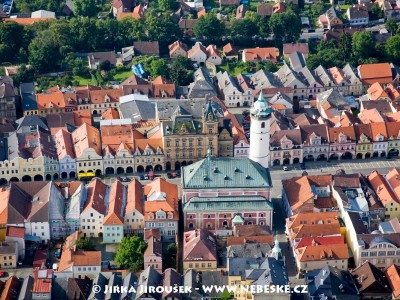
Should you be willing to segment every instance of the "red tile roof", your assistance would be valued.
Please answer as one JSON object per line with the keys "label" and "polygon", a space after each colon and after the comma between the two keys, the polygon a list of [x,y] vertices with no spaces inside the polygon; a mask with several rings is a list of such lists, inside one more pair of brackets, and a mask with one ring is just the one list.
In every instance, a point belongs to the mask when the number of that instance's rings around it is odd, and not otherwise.
{"label": "red tile roof", "polygon": [[137,179],[133,179],[129,184],[128,186],[128,190],[127,201],[125,209],[125,214],[127,214],[135,210],[136,210],[143,215],[143,207],[144,201],[143,188],[141,184]]}
{"label": "red tile roof", "polygon": [[87,189],[87,197],[84,205],[83,212],[89,210],[91,207],[99,213],[105,215],[106,211],[104,199],[106,195],[107,187],[100,179],[96,178],[95,178],[88,184]]}
{"label": "red tile roof", "polygon": [[184,234],[183,257],[183,261],[217,261],[217,254],[216,239],[214,235],[208,231],[203,229],[192,230],[194,231],[185,232]]}
{"label": "red tile roof", "polygon": [[317,245],[329,245],[340,244],[344,244],[344,240],[343,236],[323,236],[319,237],[306,237],[302,238],[296,248],[301,248],[306,246]]}
{"label": "red tile roof", "polygon": [[122,208],[123,203],[124,189],[124,185],[118,180],[116,180],[111,187],[109,198],[108,209],[107,214],[104,218],[103,225],[107,225],[111,226],[116,225],[123,225],[124,223]]}
{"label": "red tile roof", "polygon": [[7,226],[6,237],[22,238],[23,240],[25,237],[25,231],[24,227],[11,226]]}
{"label": "red tile roof", "polygon": [[348,248],[346,244],[337,244],[335,245],[326,245],[306,246],[302,248],[298,248],[294,251],[297,253],[297,259],[302,262],[315,261],[335,260],[344,259],[349,259],[349,253]]}
{"label": "red tile roof", "polygon": [[398,202],[398,200],[395,194],[390,187],[388,183],[382,175],[376,171],[373,171],[369,176],[368,174],[368,179],[371,185],[375,191],[383,205],[386,206],[386,205],[389,201],[394,200]]}
{"label": "red tile roof", "polygon": [[387,270],[386,268],[385,274],[388,280],[393,292],[393,295],[397,300],[400,296],[400,266],[393,264]]}
{"label": "red tile roof", "polygon": [[51,293],[53,272],[51,269],[43,269],[35,268],[33,272],[34,284],[33,283],[32,293],[40,293],[47,294]]}
{"label": "red tile roof", "polygon": [[246,61],[269,60],[275,62],[277,61],[277,57],[279,54],[279,50],[276,48],[262,48],[256,47],[258,48],[252,48],[244,49],[243,51],[243,55]]}

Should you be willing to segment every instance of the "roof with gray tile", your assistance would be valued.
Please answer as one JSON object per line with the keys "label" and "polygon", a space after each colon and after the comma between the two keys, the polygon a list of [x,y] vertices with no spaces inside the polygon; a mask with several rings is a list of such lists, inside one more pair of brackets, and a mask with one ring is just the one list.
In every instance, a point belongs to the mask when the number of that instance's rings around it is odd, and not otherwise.
{"label": "roof with gray tile", "polygon": [[268,210],[273,210],[272,205],[270,201],[261,196],[235,196],[223,197],[195,197],[191,198],[189,202],[185,204],[184,208],[183,208],[185,212],[202,211],[231,211],[233,210],[238,211],[249,210],[253,211]]}
{"label": "roof with gray tile", "polygon": [[186,167],[183,167],[182,175],[183,189],[189,189],[194,188],[199,189],[222,188],[266,188],[271,187],[272,183],[269,170],[264,168],[259,164],[247,158],[236,158],[222,157],[216,158],[210,156],[206,158]]}

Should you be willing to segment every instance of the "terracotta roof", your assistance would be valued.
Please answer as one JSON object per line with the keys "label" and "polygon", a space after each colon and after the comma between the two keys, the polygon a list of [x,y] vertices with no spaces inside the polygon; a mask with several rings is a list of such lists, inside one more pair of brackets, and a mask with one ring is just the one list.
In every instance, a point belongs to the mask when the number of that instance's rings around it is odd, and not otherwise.
{"label": "terracotta roof", "polygon": [[392,85],[393,84],[388,84],[385,89],[386,93],[387,93],[391,100],[396,100],[400,98],[400,94],[399,90]]}
{"label": "terracotta roof", "polygon": [[22,238],[23,240],[25,237],[25,231],[24,227],[11,226],[7,226],[6,235],[6,237]]}
{"label": "terracotta roof", "polygon": [[143,215],[143,206],[144,202],[143,189],[141,183],[136,179],[134,179],[129,183],[128,188],[127,201],[125,209],[125,215],[135,210],[136,210]]}
{"label": "terracotta roof", "polygon": [[304,54],[308,54],[309,52],[309,48],[307,43],[287,43],[283,44],[283,53],[286,54],[290,54],[295,52],[299,52]]}
{"label": "terracotta roof", "polygon": [[67,155],[68,155],[72,158],[76,158],[73,150],[72,139],[71,134],[63,129],[61,129],[53,136],[55,141],[54,140],[57,151],[58,159],[62,159]]}
{"label": "terracotta roof", "polygon": [[365,294],[366,297],[370,293],[378,295],[377,296],[381,293],[390,295],[392,291],[389,287],[388,281],[386,277],[384,272],[380,270],[369,262],[365,261],[362,265],[358,267],[351,272],[352,275],[356,280],[361,295]]}
{"label": "terracotta roof", "polygon": [[142,134],[141,134],[136,130],[132,128],[132,125],[106,125],[100,127],[101,133],[102,143],[103,147],[110,146],[115,152],[119,148],[122,143],[128,147],[129,152],[132,152],[133,147],[135,138],[143,138]]}
{"label": "terracotta roof", "polygon": [[396,122],[398,121],[394,122],[390,122],[389,124],[386,124],[386,127],[389,140],[391,138],[392,138],[396,139],[400,137],[400,122]]}
{"label": "terracotta roof", "polygon": [[298,254],[297,255],[298,260],[302,262],[313,261],[337,260],[342,259],[349,259],[349,253],[348,248],[346,244],[337,244],[335,245],[326,245],[306,246],[302,248],[298,248],[294,251]]}
{"label": "terracotta roof", "polygon": [[75,243],[76,245],[76,242],[79,238],[79,233],[80,232],[76,231],[75,232],[68,236],[66,239],[62,249],[62,253],[58,267],[57,271],[60,272],[64,271],[69,268],[73,266],[72,258],[73,254],[77,249]]}
{"label": "terracotta roof", "polygon": [[219,51],[217,50],[215,45],[209,44],[211,45],[208,45],[206,49],[207,53],[208,58],[209,57],[214,56],[216,56],[221,58],[222,57]]}
{"label": "terracotta roof", "polygon": [[13,276],[12,276],[8,279],[7,279],[6,283],[0,297],[0,300],[12,300],[17,299],[18,295],[19,292],[22,284],[20,280],[17,277]]}
{"label": "terracotta roof", "polygon": [[386,206],[386,205],[389,201],[394,200],[398,202],[398,200],[394,192],[393,192],[385,178],[381,174],[376,171],[373,171],[372,173],[368,175],[368,179],[375,192],[378,196],[383,205]]}
{"label": "terracotta roof", "polygon": [[85,110],[81,110],[77,111],[73,111],[74,123],[76,126],[80,126],[85,123],[91,125],[92,125],[92,122],[91,113],[89,109]]}
{"label": "terracotta roof", "polygon": [[[144,193],[147,197],[147,201],[144,202],[145,208],[145,221],[149,221],[149,214],[155,214],[157,211],[162,210],[168,214],[173,214],[173,218],[169,220],[179,220],[178,209],[178,190],[177,185],[172,184],[168,182],[162,178],[158,178],[147,184],[144,188]],[[148,200],[153,199],[155,200]]]}
{"label": "terracotta roof", "polygon": [[67,182],[61,181],[63,182],[55,182],[56,186],[62,191],[62,195],[65,195],[66,189],[67,187],[68,189],[68,198],[72,197],[72,196],[81,185],[83,185],[83,183],[79,181],[71,181]]}
{"label": "terracotta roof", "polygon": [[397,299],[399,296],[400,298],[400,266],[394,264],[390,266],[390,267],[386,269],[385,274],[388,280],[393,292],[393,296]]}
{"label": "terracotta roof", "polygon": [[370,125],[372,133],[373,141],[378,141],[378,135],[384,136],[383,137],[383,141],[387,141],[388,137],[387,131],[386,128],[386,123],[384,122],[372,122],[374,123],[370,123]]}
{"label": "terracotta roof", "polygon": [[73,254],[72,259],[72,261],[74,266],[101,266],[101,251],[77,251]]}
{"label": "terracotta roof", "polygon": [[300,226],[300,225],[305,224],[339,224],[337,212],[302,212],[304,213],[300,213],[293,215],[286,219],[287,223],[287,228],[289,229]]}
{"label": "terracotta roof", "polygon": [[313,201],[315,196],[313,192],[310,184],[306,175],[301,177],[294,177],[290,179],[284,180],[282,183],[289,202],[289,204],[292,208],[292,210],[296,210],[300,208],[304,204],[309,201]]}
{"label": "terracotta roof", "polygon": [[100,133],[98,129],[88,124],[85,123],[79,127],[74,131],[72,133],[72,139],[74,146],[75,153],[77,158],[81,157],[85,149],[91,148],[100,156],[102,156],[101,145],[101,140]]}
{"label": "terracotta roof", "polygon": [[110,190],[109,201],[108,205],[107,214],[104,218],[103,225],[123,225],[124,223],[123,213],[122,209],[123,207],[124,185],[117,179],[112,185]]}
{"label": "terracotta roof", "polygon": [[314,237],[323,236],[336,235],[340,234],[340,227],[339,223],[333,223],[331,224],[303,224],[296,227],[292,228],[292,232],[290,232],[290,237],[292,240],[307,237]]}
{"label": "terracotta roof", "polygon": [[118,119],[120,118],[118,110],[115,108],[108,108],[104,113],[103,111],[102,115],[101,119],[103,120],[107,120]]}
{"label": "terracotta roof", "polygon": [[356,140],[354,128],[353,126],[345,126],[341,127],[337,127],[339,128],[333,127],[334,128],[329,127],[328,130],[329,134],[329,138],[331,143],[337,141],[338,143],[339,139],[339,135],[342,134],[346,135],[348,139],[349,139],[353,142]]}
{"label": "terracotta roof", "polygon": [[247,6],[249,5],[242,4],[238,6],[236,12],[236,19],[241,19],[245,17],[246,13],[247,12],[249,7]]}
{"label": "terracotta roof", "polygon": [[343,72],[343,70],[336,67],[333,67],[328,70],[330,73],[332,78],[336,85],[339,85],[343,83],[341,82],[348,82],[348,81]]}
{"label": "terracotta roof", "polygon": [[92,208],[104,216],[106,212],[104,199],[106,195],[107,190],[107,186],[99,179],[95,177],[87,186],[87,195],[83,210],[83,213],[91,208]]}
{"label": "terracotta roof", "polygon": [[[233,44],[230,43],[226,44],[223,48],[223,52],[226,56],[237,55],[238,55],[238,53],[237,49],[233,46],[231,45]],[[241,75],[240,73],[239,75]]]}
{"label": "terracotta roof", "polygon": [[186,54],[187,56],[187,45],[178,40],[168,46],[169,50],[169,54],[172,55],[179,49],[183,50]]}
{"label": "terracotta roof", "polygon": [[36,95],[36,99],[39,111],[40,110],[47,110],[52,108],[56,109],[65,108],[66,104],[62,92],[53,92],[55,93],[37,94]]}
{"label": "terracotta roof", "polygon": [[214,235],[208,231],[203,229],[199,229],[191,231],[184,233],[183,257],[183,261],[216,261],[217,259],[216,239]]}
{"label": "terracotta roof", "polygon": [[196,43],[188,52],[188,58],[191,58],[196,55],[199,51],[202,52],[207,55],[207,51],[206,49],[200,42],[196,42]]}
{"label": "terracotta roof", "polygon": [[149,238],[154,237],[157,239],[161,239],[160,228],[144,228],[144,240],[148,240]]}
{"label": "terracotta roof", "polygon": [[31,25],[37,22],[44,21],[50,21],[55,19],[53,18],[4,18],[3,20],[4,24],[6,22],[13,22],[17,23],[21,25]]}
{"label": "terracotta roof", "polygon": [[400,172],[398,168],[394,168],[386,175],[386,179],[389,183],[394,192],[400,200]]}
{"label": "terracotta roof", "polygon": [[33,283],[32,293],[43,293],[50,294],[52,289],[52,284],[53,270],[49,269],[43,269],[35,268],[33,272],[34,284]]}
{"label": "terracotta roof", "polygon": [[361,139],[363,136],[367,138],[371,143],[372,139],[372,133],[371,129],[370,124],[354,124],[354,131],[355,129],[356,138],[359,143],[361,143]]}
{"label": "terracotta roof", "polygon": [[250,236],[242,237],[244,236],[234,237],[228,236],[227,239],[227,246],[236,245],[244,245],[250,243],[265,244],[269,244],[271,247],[274,243],[272,235],[268,236]]}
{"label": "terracotta roof", "polygon": [[[376,82],[383,83],[390,83],[392,80],[392,72],[391,67],[389,63],[378,63],[376,64],[367,64],[361,65],[358,67],[360,76],[363,82],[372,84],[372,83]],[[374,80],[373,82],[371,81]]]}
{"label": "terracotta roof", "polygon": [[152,139],[148,138],[149,139],[135,139],[134,143],[135,149],[135,151],[138,150],[143,154],[146,148],[149,147],[154,153],[156,152],[158,148],[162,150],[163,149],[163,145],[162,140],[161,138],[155,139],[157,138]]}
{"label": "terracotta roof", "polygon": [[108,102],[119,102],[119,97],[124,95],[123,94],[123,90],[121,89],[104,89],[100,90],[90,90],[89,92],[90,98],[90,102],[93,104],[102,104]]}
{"label": "terracotta roof", "polygon": [[384,122],[385,120],[384,116],[375,108],[371,109],[365,109],[360,112],[358,116],[358,117],[363,124],[368,124],[376,122]]}
{"label": "terracotta roof", "polygon": [[156,97],[162,98],[171,97],[175,97],[175,84],[171,82],[170,82],[165,78],[161,76],[156,77],[151,83],[153,88],[153,96]]}
{"label": "terracotta roof", "polygon": [[368,96],[370,100],[378,100],[382,97],[388,97],[388,95],[382,87],[380,83],[378,82],[376,82],[370,86],[367,91]]}
{"label": "terracotta roof", "polygon": [[235,225],[233,229],[233,235],[239,237],[248,237],[253,236],[251,237],[258,236],[272,236],[272,232],[270,228],[268,226],[264,225],[251,224],[249,225]]}
{"label": "terracotta roof", "polygon": [[244,49],[243,52],[243,57],[244,55],[246,61],[261,60],[270,60],[276,63],[278,54],[277,52],[277,48],[262,48],[256,47],[258,48],[252,48]]}
{"label": "terracotta roof", "polygon": [[297,248],[301,248],[306,246],[319,245],[329,245],[344,244],[344,237],[340,235],[341,236],[330,236],[310,237],[306,237],[302,238],[296,247],[297,250]]}

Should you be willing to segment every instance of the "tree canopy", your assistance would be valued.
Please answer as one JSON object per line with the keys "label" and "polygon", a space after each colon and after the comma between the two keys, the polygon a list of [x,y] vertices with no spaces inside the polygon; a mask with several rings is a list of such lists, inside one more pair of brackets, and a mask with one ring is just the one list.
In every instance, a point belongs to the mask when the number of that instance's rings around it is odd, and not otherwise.
{"label": "tree canopy", "polygon": [[218,19],[216,15],[212,13],[209,13],[204,16],[201,16],[196,23],[193,30],[196,37],[208,43],[216,43],[220,42],[222,38],[225,33],[225,25],[223,21]]}
{"label": "tree canopy", "polygon": [[146,248],[146,244],[143,239],[137,236],[133,236],[129,237],[125,237],[122,239],[115,256],[114,260],[119,267],[124,268],[128,268],[130,271],[135,272],[142,269],[144,260],[143,258],[143,254]]}

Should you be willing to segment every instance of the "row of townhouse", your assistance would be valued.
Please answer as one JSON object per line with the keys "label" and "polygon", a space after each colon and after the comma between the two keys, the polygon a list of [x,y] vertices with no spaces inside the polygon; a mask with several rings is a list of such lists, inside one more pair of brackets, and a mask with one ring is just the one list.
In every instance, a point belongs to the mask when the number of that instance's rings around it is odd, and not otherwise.
{"label": "row of townhouse", "polygon": [[[235,156],[248,156],[249,142],[235,116],[224,110],[218,102],[213,100],[201,99],[195,103],[185,100],[158,101],[157,106],[157,120],[149,127],[142,128],[121,119],[103,119],[100,130],[85,122],[74,127],[67,124],[62,127],[48,127],[45,119],[39,116],[31,115],[19,119],[15,131],[11,130],[8,137],[4,139],[9,151],[4,151],[0,164],[0,177],[4,181],[56,180],[60,178],[68,178],[72,179],[84,174],[106,175],[168,170],[179,170],[181,166],[187,165],[206,157],[208,148],[212,149],[214,155],[228,157]],[[111,116],[116,112],[114,116],[120,115],[113,109],[105,111]]]}
{"label": "row of townhouse", "polygon": [[[142,234],[145,228],[154,229],[158,228],[162,239],[174,239],[178,229],[178,193],[177,186],[169,183],[162,179],[158,179],[143,187],[136,179],[126,186],[117,180],[110,186],[105,185],[102,181],[96,178],[91,181],[86,187],[80,182],[21,182],[12,183],[8,189],[3,189],[0,194],[0,200],[2,209],[1,213],[3,217],[0,221],[0,241],[22,242],[20,248],[25,249],[23,240],[36,240],[45,243],[53,239],[64,238],[79,230],[84,237],[102,237],[104,243],[119,243],[124,236],[134,234]],[[23,232],[19,232],[20,228]]]}
{"label": "row of townhouse", "polygon": [[381,122],[362,124],[357,123],[339,127],[327,124],[314,124],[299,126],[295,128],[275,131],[271,136],[270,149],[271,165],[289,164],[320,160],[362,159],[376,157],[390,157],[399,155],[400,147],[400,122],[385,122]]}
{"label": "row of townhouse", "polygon": [[[356,267],[368,261],[381,269],[385,269],[392,264],[400,261],[399,225],[400,209],[400,171],[395,167],[385,177],[375,170],[367,176],[359,174],[346,174],[342,171],[334,175],[307,176],[296,177],[283,181],[283,191],[282,196],[283,204],[287,217],[286,230],[295,255],[301,254],[298,249],[309,243],[313,245],[323,245],[327,242],[343,243],[343,238],[354,256],[354,262]],[[310,271],[311,263],[301,264],[301,258],[298,262],[299,270]],[[302,254],[301,256],[305,262],[306,258]]]}

